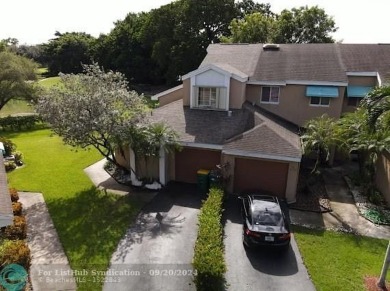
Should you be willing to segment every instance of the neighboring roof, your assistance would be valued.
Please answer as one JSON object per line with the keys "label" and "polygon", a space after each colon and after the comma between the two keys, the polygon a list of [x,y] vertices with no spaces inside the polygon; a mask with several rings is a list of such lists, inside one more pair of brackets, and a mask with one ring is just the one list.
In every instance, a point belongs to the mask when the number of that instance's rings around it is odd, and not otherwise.
{"label": "neighboring roof", "polygon": [[298,135],[285,127],[277,123],[270,118],[262,114],[258,108],[246,102],[241,110],[233,110],[230,117],[226,111],[198,110],[183,106],[182,99],[158,108],[154,110],[151,118],[153,122],[159,122],[163,121],[167,124],[179,134],[179,141],[187,143],[195,143],[213,145],[221,145],[222,149],[232,154],[274,158],[283,157],[283,159],[287,158],[293,161],[299,161],[302,155],[300,148],[300,141]]}
{"label": "neighboring roof", "polygon": [[240,71],[249,76],[249,82],[284,82],[288,83],[313,82],[317,82],[342,83],[347,83],[347,72],[378,72],[382,81],[390,81],[390,44],[351,44],[323,43],[321,44],[280,44],[279,49],[267,50],[263,50],[263,44],[210,44],[207,50],[207,55],[199,67],[200,68],[210,64],[223,64],[228,65]]}
{"label": "neighboring roof", "polygon": [[177,86],[161,92],[152,96],[151,99],[153,100],[157,100],[161,97],[173,92],[179,90],[183,88],[183,84]]}
{"label": "neighboring roof", "polygon": [[3,227],[12,224],[13,220],[13,214],[11,200],[8,188],[7,179],[4,166],[3,157],[1,153],[0,155],[0,227]]}

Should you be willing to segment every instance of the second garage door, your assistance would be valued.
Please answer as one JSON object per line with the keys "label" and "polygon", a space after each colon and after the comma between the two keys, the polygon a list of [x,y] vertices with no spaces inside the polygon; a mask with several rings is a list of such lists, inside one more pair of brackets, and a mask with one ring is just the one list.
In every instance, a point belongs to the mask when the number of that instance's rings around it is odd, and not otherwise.
{"label": "second garage door", "polygon": [[216,165],[220,163],[221,157],[221,152],[219,151],[189,148],[183,148],[181,152],[176,152],[175,157],[175,180],[177,181],[189,183],[197,183],[197,171],[200,169],[206,169],[210,170],[215,168]]}
{"label": "second garage door", "polygon": [[236,158],[235,161],[234,184],[234,191],[237,193],[248,190],[263,190],[271,192],[284,199],[285,195],[289,163],[276,162],[242,158]]}

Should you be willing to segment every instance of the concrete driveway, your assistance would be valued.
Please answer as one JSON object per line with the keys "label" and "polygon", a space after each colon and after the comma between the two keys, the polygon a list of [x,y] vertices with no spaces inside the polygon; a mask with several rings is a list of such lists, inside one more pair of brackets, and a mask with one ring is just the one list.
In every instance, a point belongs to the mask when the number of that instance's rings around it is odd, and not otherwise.
{"label": "concrete driveway", "polygon": [[228,290],[247,290],[288,291],[299,291],[303,290],[307,291],[316,290],[309,277],[294,239],[291,240],[291,246],[287,253],[279,253],[274,251],[264,250],[250,250],[246,251],[242,243],[242,221],[240,213],[240,202],[236,197],[231,197],[226,201],[224,215],[225,225],[224,229],[225,233],[224,244],[225,242],[225,256],[228,270],[225,277],[228,285]]}
{"label": "concrete driveway", "polygon": [[[130,290],[196,290],[193,281],[193,269],[191,264],[193,257],[193,251],[197,233],[197,218],[203,197],[198,194],[194,186],[174,184],[166,190],[158,194],[143,210],[138,217],[135,224],[127,231],[126,235],[120,242],[111,260],[111,266],[107,273],[103,290],[111,291]],[[157,213],[162,214],[161,225],[156,217]]]}

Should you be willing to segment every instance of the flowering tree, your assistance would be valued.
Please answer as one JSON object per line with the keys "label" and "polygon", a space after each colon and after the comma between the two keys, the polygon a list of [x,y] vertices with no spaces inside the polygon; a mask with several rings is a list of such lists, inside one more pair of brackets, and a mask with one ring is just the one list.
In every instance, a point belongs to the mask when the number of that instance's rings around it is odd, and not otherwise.
{"label": "flowering tree", "polygon": [[117,162],[114,153],[117,146],[129,139],[130,128],[134,128],[145,121],[147,108],[142,97],[134,91],[128,91],[128,84],[123,74],[110,71],[105,73],[96,63],[92,65],[83,65],[84,73],[76,75],[72,74],[60,74],[61,80],[60,85],[53,88],[40,97],[37,106],[37,111],[46,121],[50,123],[54,132],[62,137],[65,143],[77,147],[86,148],[91,146],[95,148],[108,160],[121,167]]}

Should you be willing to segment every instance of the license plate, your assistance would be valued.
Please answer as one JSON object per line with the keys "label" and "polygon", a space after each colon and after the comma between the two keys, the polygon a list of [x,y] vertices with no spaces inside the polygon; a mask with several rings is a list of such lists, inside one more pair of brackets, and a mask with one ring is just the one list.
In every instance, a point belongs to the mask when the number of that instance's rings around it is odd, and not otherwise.
{"label": "license plate", "polygon": [[265,241],[274,241],[274,237],[272,236],[265,236]]}

